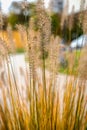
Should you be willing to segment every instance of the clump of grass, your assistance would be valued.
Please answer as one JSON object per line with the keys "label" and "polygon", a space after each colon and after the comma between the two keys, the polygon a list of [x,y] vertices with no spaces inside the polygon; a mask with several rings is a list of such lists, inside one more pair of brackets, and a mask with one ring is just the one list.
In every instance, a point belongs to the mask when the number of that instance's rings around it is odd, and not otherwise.
{"label": "clump of grass", "polygon": [[[27,54],[28,62],[28,67],[25,61],[25,65],[26,71],[25,71],[21,68],[19,68],[20,73],[23,79],[24,79],[25,85],[18,84],[16,71],[14,70],[15,66],[12,64],[11,59],[9,52],[10,46],[7,46],[3,39],[0,39],[0,47],[3,47],[0,51],[2,59],[3,57],[4,72],[0,74],[0,80],[3,82],[0,82],[0,90],[1,94],[0,99],[0,130],[86,130],[87,128],[87,104],[86,100],[87,96],[86,89],[87,83],[86,85],[86,80],[82,80],[78,77],[71,76],[63,77],[61,80],[61,76],[58,75],[57,70],[59,67],[58,57],[60,52],[59,50],[59,46],[57,46],[57,44],[59,45],[60,41],[59,37],[54,38],[54,36],[51,36],[51,26],[50,19],[44,8],[43,2],[42,0],[38,0],[37,7],[36,12],[37,10],[38,29],[36,33],[34,29],[35,24],[34,23],[34,19],[30,19],[30,27],[24,27],[20,25],[17,25],[18,28],[20,32],[21,38],[26,44],[25,50]],[[70,72],[70,75],[72,71],[73,71],[75,55],[70,55],[68,56],[69,64],[68,68]],[[49,71],[47,71],[46,67],[46,63],[45,52],[48,51],[49,67]],[[8,35],[12,37],[9,38],[9,45],[11,42],[13,43],[12,35]],[[10,27],[7,33],[12,34],[11,29]],[[82,68],[86,69],[86,62],[85,60],[84,64],[85,64]],[[23,30],[24,32],[24,38],[23,35]],[[1,66],[2,68],[2,64],[1,62]],[[14,51],[11,52],[14,53]]]}
{"label": "clump of grass", "polygon": [[87,70],[86,72],[87,64],[87,59],[86,55],[87,51],[87,45],[83,50],[79,61],[78,72],[79,70],[79,75],[83,80],[87,80]]}
{"label": "clump of grass", "polygon": [[[49,84],[47,93],[47,104],[45,103],[44,96],[44,90],[42,84],[39,83],[37,87],[37,90],[35,89],[33,94],[33,90],[32,87],[29,91],[29,94],[27,100],[25,100],[20,97],[21,98],[15,97],[17,94],[16,90],[15,92],[10,90],[10,92],[8,96],[9,102],[8,104],[8,102],[6,93],[3,89],[3,101],[4,105],[0,104],[0,124],[1,122],[0,129],[2,130],[6,130],[15,129],[19,130],[26,129],[24,130],[32,129],[36,130],[38,129],[42,130],[47,129],[53,130],[57,129],[62,130],[60,129],[66,130],[64,129],[70,130],[74,130],[72,129],[78,130],[76,129],[81,130],[85,129],[86,125],[86,112],[87,114],[86,107],[87,107],[86,100],[84,92],[85,92],[85,85],[83,84],[79,84],[77,83],[73,84],[73,82],[78,82],[72,79],[68,82],[66,89],[65,87],[63,102],[61,104],[60,100],[61,96],[59,96],[60,91],[57,90],[57,87],[55,83],[55,86],[51,84],[50,83],[53,81],[49,80]],[[62,106],[59,105],[62,104]],[[14,87],[16,86],[11,86]]]}
{"label": "clump of grass", "polygon": [[24,48],[17,48],[16,51],[18,53],[24,53],[25,52]]}

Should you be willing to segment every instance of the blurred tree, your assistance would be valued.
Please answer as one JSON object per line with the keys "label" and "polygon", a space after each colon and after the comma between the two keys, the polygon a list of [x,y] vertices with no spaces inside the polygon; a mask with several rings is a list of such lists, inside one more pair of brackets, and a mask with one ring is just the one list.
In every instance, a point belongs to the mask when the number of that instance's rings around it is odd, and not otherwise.
{"label": "blurred tree", "polygon": [[8,23],[8,19],[6,15],[3,15],[3,24],[2,29],[5,30],[6,30]]}
{"label": "blurred tree", "polygon": [[52,24],[51,22],[52,28],[52,34],[57,35],[59,35],[67,44],[71,44],[69,43],[74,39],[75,39],[81,35],[83,34],[83,32],[82,25],[79,26],[80,23],[79,18],[80,13],[75,13],[73,17],[73,24],[71,30],[69,25],[70,23],[70,21],[69,21],[71,17],[70,15],[66,17],[68,18],[64,20],[64,23],[62,29],[61,28],[61,14],[57,13],[53,13],[52,15],[51,13],[51,18]]}
{"label": "blurred tree", "polygon": [[[83,34],[82,24],[80,24],[79,15],[81,14],[78,13],[76,14],[75,14],[74,18],[74,22],[73,27],[71,31],[72,35],[71,40],[75,39],[81,35]],[[80,25],[80,26],[79,27],[79,25]]]}
{"label": "blurred tree", "polygon": [[35,8],[36,4],[35,3],[31,3],[24,1],[26,2],[21,1],[23,2],[12,2],[11,6],[10,7],[10,12],[8,17],[8,21],[11,25],[13,29],[15,29],[15,25],[18,24],[28,24],[29,22],[30,17],[34,15],[35,11]]}
{"label": "blurred tree", "polygon": [[57,13],[53,13],[51,16],[51,22],[52,20],[51,26],[52,24],[52,33],[55,35],[61,35],[61,30],[60,23],[61,15]]}
{"label": "blurred tree", "polygon": [[1,12],[0,13],[0,30],[5,30],[7,28],[8,20],[7,16],[5,15]]}
{"label": "blurred tree", "polygon": [[11,6],[10,7],[10,12],[16,14],[22,14],[27,16],[28,15],[33,15],[33,14],[35,11],[35,5],[37,4],[33,3],[30,3],[26,1],[20,1],[18,2],[12,2]]}

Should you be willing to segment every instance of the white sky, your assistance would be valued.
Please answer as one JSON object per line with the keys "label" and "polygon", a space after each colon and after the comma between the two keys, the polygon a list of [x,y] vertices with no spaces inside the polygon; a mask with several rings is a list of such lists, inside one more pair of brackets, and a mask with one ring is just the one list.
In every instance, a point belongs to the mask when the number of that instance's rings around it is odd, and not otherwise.
{"label": "white sky", "polygon": [[[80,10],[80,6],[81,0],[69,0],[69,12],[73,11],[72,10],[72,6],[76,7],[75,8],[75,12],[76,12]],[[85,9],[87,6],[87,0],[85,0]]]}

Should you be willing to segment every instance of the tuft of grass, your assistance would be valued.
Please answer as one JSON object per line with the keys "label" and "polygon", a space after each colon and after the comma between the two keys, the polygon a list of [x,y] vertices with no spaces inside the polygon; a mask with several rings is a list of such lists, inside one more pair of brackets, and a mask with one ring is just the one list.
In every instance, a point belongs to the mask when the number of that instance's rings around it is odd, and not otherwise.
{"label": "tuft of grass", "polygon": [[[27,55],[27,64],[25,61],[25,70],[19,67],[19,72],[21,76],[21,82],[24,81],[24,84],[19,83],[17,76],[17,69],[13,60],[13,63],[9,54],[9,49],[13,55],[15,52],[15,46],[10,46],[14,44],[14,40],[12,31],[9,26],[8,31],[9,38],[7,39],[8,45],[2,37],[0,40],[0,55],[1,57],[0,62],[1,68],[3,65],[3,72],[0,71],[0,94],[1,92],[0,99],[0,130],[86,130],[87,128],[87,81],[84,77],[82,78],[78,75],[74,76],[70,76],[76,71],[77,66],[77,62],[80,57],[79,53],[76,52],[71,54],[67,54],[68,66],[66,70],[69,75],[61,77],[57,72],[60,70],[65,72],[64,68],[61,68],[59,62],[58,58],[60,55],[60,46],[59,48],[60,38],[58,37],[54,37],[51,33],[51,23],[50,18],[44,8],[44,4],[42,0],[38,0],[37,5],[36,12],[38,27],[37,31],[34,30],[35,24],[34,19],[30,18],[30,27],[17,25],[20,33],[22,42],[25,42],[24,51],[21,47],[18,52],[25,51]],[[81,67],[83,71],[86,68],[86,62],[84,59],[84,69]],[[24,2],[24,7],[26,7],[26,2]],[[67,56],[64,53],[63,56]],[[46,51],[48,53],[46,56]]]}
{"label": "tuft of grass", "polygon": [[16,51],[18,53],[24,53],[25,52],[24,48],[17,48]]}

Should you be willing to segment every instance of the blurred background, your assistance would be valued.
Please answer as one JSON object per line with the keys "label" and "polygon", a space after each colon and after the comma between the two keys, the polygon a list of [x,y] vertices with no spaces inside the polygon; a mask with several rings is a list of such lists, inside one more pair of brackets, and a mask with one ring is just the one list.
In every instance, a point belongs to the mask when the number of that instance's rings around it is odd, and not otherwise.
{"label": "blurred background", "polygon": [[[79,18],[82,13],[85,14],[87,10],[87,8],[86,10],[87,0],[86,1],[83,9],[83,7],[82,7],[84,3],[84,0],[82,5],[81,0],[71,1],[73,0],[44,0],[45,8],[49,15],[50,13],[51,21],[51,28],[52,34],[56,36],[57,34],[61,39],[61,43],[65,44],[63,45],[67,45],[74,44],[70,47],[75,48],[77,47],[75,41],[72,44],[73,40],[75,40],[81,36],[83,36],[83,29],[81,24]],[[22,47],[22,45],[19,36],[18,31],[17,33],[16,25],[19,24],[28,25],[29,21],[31,17],[35,18],[35,12],[36,2],[38,1],[34,0],[2,0],[0,2],[0,12],[2,12],[3,25],[1,28],[1,30],[3,30],[5,38],[6,36],[6,31],[8,24],[10,24],[13,30],[13,33],[15,41],[17,41],[16,44],[17,48],[18,47],[20,51]],[[26,1],[26,10],[23,6],[23,5],[25,1]],[[77,48],[82,47],[82,46],[80,43]],[[77,31],[78,29],[78,33]]]}

